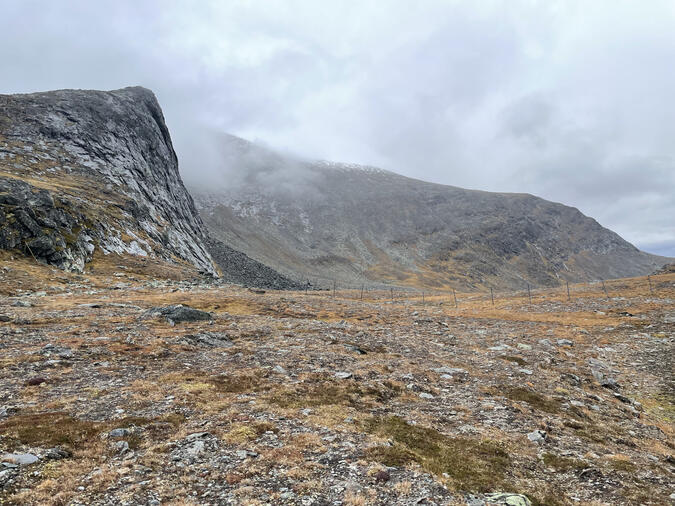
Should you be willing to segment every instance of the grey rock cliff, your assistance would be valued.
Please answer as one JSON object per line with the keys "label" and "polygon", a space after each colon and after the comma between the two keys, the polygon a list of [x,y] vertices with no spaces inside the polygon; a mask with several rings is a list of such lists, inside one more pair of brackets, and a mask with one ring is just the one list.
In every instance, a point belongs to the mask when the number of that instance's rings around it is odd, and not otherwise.
{"label": "grey rock cliff", "polygon": [[203,224],[179,175],[177,159],[161,109],[152,92],[139,86],[113,91],[62,90],[42,93],[0,96],[0,249],[20,249],[42,261],[67,269],[81,271],[98,248],[104,253],[125,253],[186,262],[206,273],[216,274],[216,267],[204,243]]}

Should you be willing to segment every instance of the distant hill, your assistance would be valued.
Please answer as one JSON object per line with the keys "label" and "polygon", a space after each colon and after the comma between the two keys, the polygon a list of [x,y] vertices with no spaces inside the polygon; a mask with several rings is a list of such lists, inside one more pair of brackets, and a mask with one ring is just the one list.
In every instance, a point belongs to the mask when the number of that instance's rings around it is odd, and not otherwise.
{"label": "distant hill", "polygon": [[577,281],[614,278],[648,274],[669,260],[643,252],[574,208],[526,194],[490,193],[424,182],[372,167],[294,159],[232,136],[223,139],[223,181],[221,185],[189,186],[199,212],[212,236],[289,276],[330,284],[334,279],[348,285],[388,283],[418,287],[472,289],[483,287],[520,288],[527,286],[554,286],[564,280]]}

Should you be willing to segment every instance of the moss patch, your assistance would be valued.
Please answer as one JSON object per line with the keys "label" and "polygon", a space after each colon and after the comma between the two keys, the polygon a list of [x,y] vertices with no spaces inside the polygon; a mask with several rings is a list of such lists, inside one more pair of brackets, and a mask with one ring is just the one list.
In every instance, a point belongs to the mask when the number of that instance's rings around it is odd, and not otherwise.
{"label": "moss patch", "polygon": [[551,413],[558,413],[560,410],[560,403],[555,400],[549,399],[531,390],[520,387],[510,387],[503,391],[503,395],[509,399],[528,403],[532,408]]}
{"label": "moss patch", "polygon": [[428,471],[439,476],[448,475],[452,486],[458,490],[476,492],[486,492],[499,489],[505,482],[504,474],[509,465],[509,455],[499,443],[488,440],[477,440],[466,438],[453,438],[443,435],[434,429],[410,425],[401,417],[388,417],[371,419],[364,425],[367,432],[392,439],[394,444],[388,447],[377,447],[369,450],[368,457],[390,466],[400,466],[410,462],[416,462]]}
{"label": "moss patch", "polygon": [[105,429],[104,424],[95,422],[76,419],[65,413],[57,412],[50,413],[20,414],[8,419],[0,424],[0,432],[14,438],[27,445],[44,447],[63,446],[75,449],[81,446],[89,440]]}
{"label": "moss patch", "polygon": [[543,456],[543,462],[547,467],[551,467],[559,471],[582,470],[589,466],[583,461],[579,459],[569,458],[560,456],[550,453],[545,453]]}

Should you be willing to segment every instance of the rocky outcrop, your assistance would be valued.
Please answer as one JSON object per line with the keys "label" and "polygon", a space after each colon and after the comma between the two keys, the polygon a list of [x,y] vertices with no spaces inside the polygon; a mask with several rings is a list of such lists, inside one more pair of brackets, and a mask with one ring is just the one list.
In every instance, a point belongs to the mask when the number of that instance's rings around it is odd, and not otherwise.
{"label": "rocky outcrop", "polygon": [[309,279],[323,286],[332,286],[333,279],[352,286],[385,282],[418,287],[471,289],[488,287],[521,289],[527,286],[554,286],[565,281],[586,281],[648,274],[669,260],[642,252],[577,209],[525,194],[494,193],[470,190],[420,181],[379,169],[348,164],[295,160],[231,136],[224,143],[223,169],[231,182],[236,177],[239,185],[191,187],[198,209],[212,236],[283,273],[298,279]]}
{"label": "rocky outcrop", "polygon": [[180,178],[177,160],[160,106],[151,91],[136,87],[107,92],[99,91],[67,90],[19,95],[0,95],[0,249],[19,249],[41,261],[66,269],[81,271],[97,249],[104,253],[123,253],[156,257],[191,264],[205,273],[216,274],[217,270],[204,244],[203,226],[192,201]]}

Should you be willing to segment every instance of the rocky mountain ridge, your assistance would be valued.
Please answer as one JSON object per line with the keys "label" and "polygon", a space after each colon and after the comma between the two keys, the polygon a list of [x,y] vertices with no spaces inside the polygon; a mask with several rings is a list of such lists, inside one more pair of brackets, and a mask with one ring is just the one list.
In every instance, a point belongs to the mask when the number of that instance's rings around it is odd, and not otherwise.
{"label": "rocky mountain ridge", "polygon": [[183,261],[206,273],[215,275],[217,269],[202,241],[204,235],[201,221],[179,175],[177,158],[159,104],[150,90],[137,87],[111,91],[60,90],[51,92],[0,96],[0,182],[3,226],[0,239],[2,249],[19,248],[41,260],[65,269],[82,271],[98,247],[104,253],[124,253]]}
{"label": "rocky mountain ridge", "polygon": [[642,252],[576,209],[526,194],[491,193],[424,182],[372,167],[294,159],[235,137],[227,137],[223,142],[223,166],[228,182],[219,189],[212,185],[207,189],[192,185],[190,189],[203,220],[212,235],[283,273],[330,286],[334,279],[349,285],[388,283],[418,287],[472,289],[491,287],[523,289],[527,286],[553,286],[565,281],[585,281],[647,274],[668,260]]}
{"label": "rocky mountain ridge", "polygon": [[186,190],[179,174],[177,157],[159,104],[152,91],[139,87],[111,91],[66,90],[18,95],[0,95],[0,249],[19,250],[38,261],[80,273],[97,253],[149,257],[174,263],[214,276],[221,275],[224,281],[266,288],[298,288],[297,284],[216,240],[208,238],[190,195]]}

